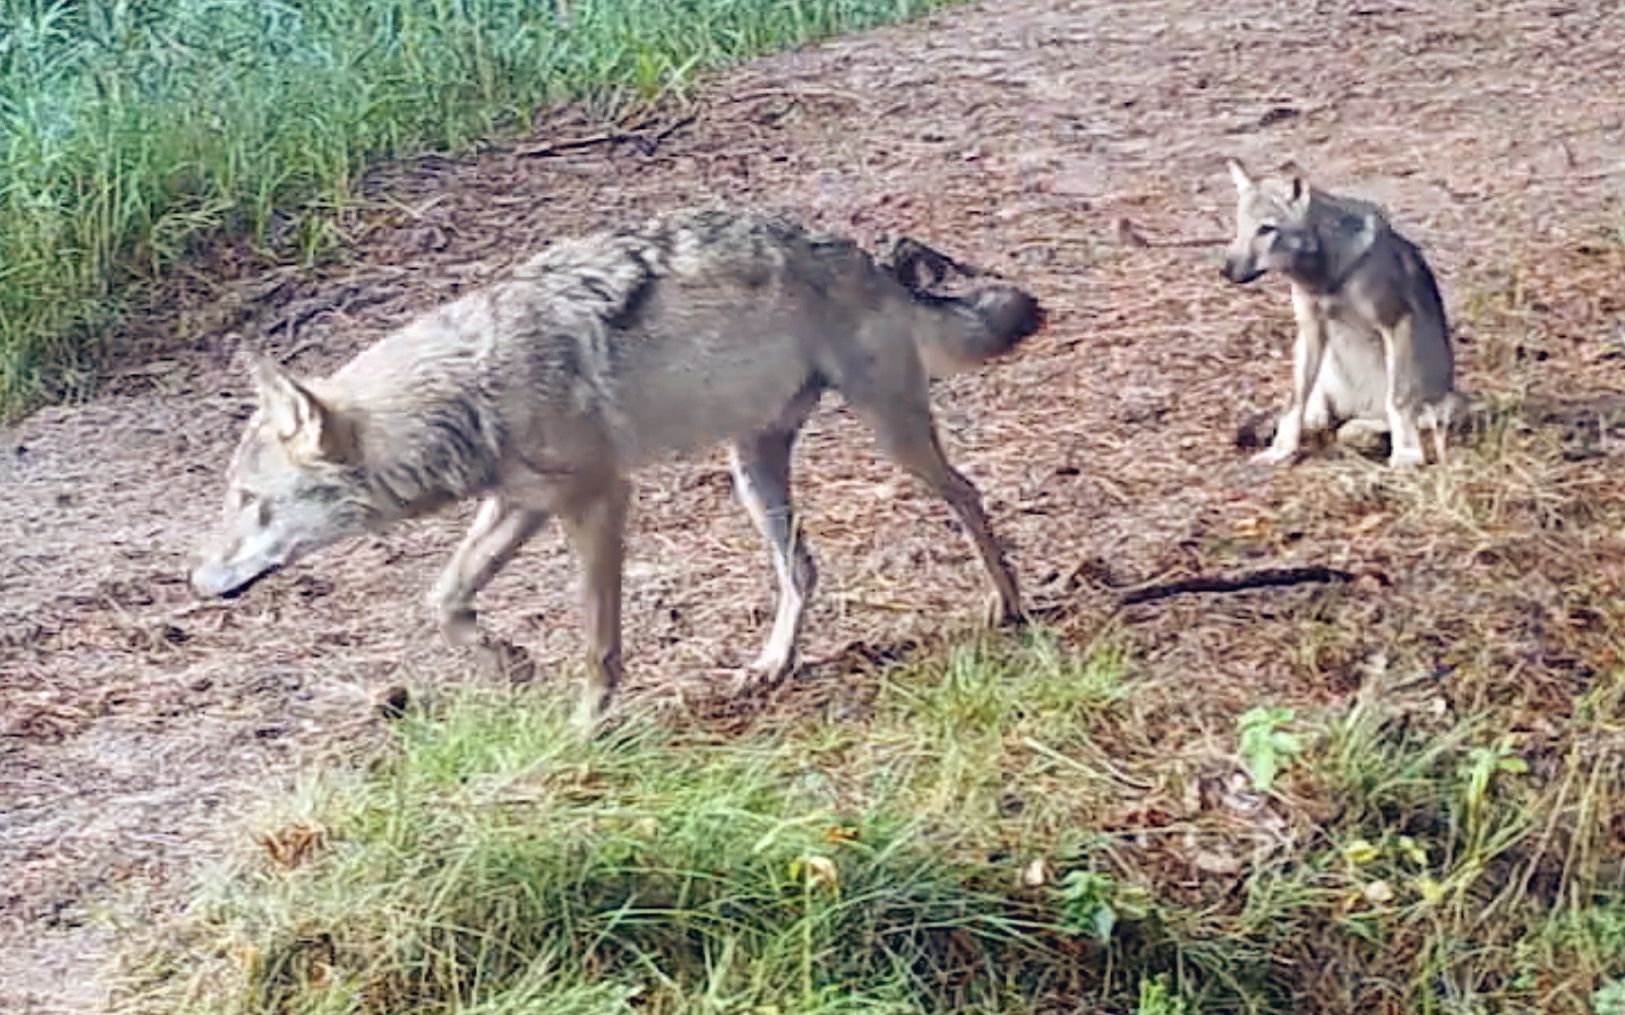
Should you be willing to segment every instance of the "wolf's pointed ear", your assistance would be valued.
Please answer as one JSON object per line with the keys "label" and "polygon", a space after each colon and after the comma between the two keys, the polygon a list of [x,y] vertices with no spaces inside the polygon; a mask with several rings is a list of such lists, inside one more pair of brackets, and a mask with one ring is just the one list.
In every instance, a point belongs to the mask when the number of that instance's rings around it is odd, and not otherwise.
{"label": "wolf's pointed ear", "polygon": [[289,373],[267,358],[250,356],[250,371],[257,388],[260,405],[266,419],[280,439],[309,457],[325,455],[334,435],[332,413],[309,390]]}
{"label": "wolf's pointed ear", "polygon": [[1282,166],[1280,172],[1286,179],[1286,190],[1289,204],[1296,212],[1306,210],[1310,197],[1310,188],[1304,171],[1295,161],[1289,161]]}
{"label": "wolf's pointed ear", "polygon": [[1310,188],[1304,177],[1300,175],[1295,175],[1290,178],[1288,186],[1289,199],[1290,205],[1294,211],[1300,214],[1306,213],[1310,202]]}
{"label": "wolf's pointed ear", "polygon": [[1225,160],[1226,164],[1236,188],[1241,193],[1245,193],[1253,189],[1255,181],[1241,161],[1232,157]]}

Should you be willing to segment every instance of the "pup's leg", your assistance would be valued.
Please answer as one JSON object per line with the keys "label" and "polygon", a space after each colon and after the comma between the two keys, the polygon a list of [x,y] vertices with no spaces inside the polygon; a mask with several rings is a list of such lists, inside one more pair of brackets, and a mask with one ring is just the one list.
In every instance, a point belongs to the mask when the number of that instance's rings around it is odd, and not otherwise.
{"label": "pup's leg", "polygon": [[492,495],[482,503],[472,524],[439,578],[429,599],[446,641],[456,645],[471,645],[479,640],[473,599],[545,523],[548,517],[545,512],[517,505],[499,495]]}
{"label": "pup's leg", "polygon": [[1411,391],[1413,380],[1405,375],[1413,361],[1411,319],[1408,315],[1392,326],[1382,328],[1387,374],[1387,385],[1385,407],[1392,443],[1389,465],[1393,468],[1408,468],[1425,464],[1426,456],[1422,446],[1416,401]]}
{"label": "pup's leg", "polygon": [[1457,392],[1451,391],[1434,403],[1424,408],[1421,415],[1422,427],[1432,433],[1437,463],[1445,463],[1447,456],[1447,447],[1451,433],[1459,426],[1463,426],[1468,411],[1467,400]]}
{"label": "pup's leg", "polygon": [[794,430],[774,429],[753,434],[732,443],[730,465],[737,494],[769,548],[776,578],[777,601],[772,630],[747,674],[750,682],[777,682],[793,668],[806,602],[818,580],[814,561],[805,546],[790,503],[790,459],[795,436]]}
{"label": "pup's leg", "polygon": [[596,491],[593,496],[569,505],[559,512],[571,543],[581,560],[588,653],[588,685],[577,713],[577,724],[589,729],[609,708],[622,675],[621,609],[624,532],[630,485],[618,477]]}
{"label": "pup's leg", "polygon": [[1272,465],[1281,464],[1294,458],[1300,449],[1306,425],[1310,399],[1318,384],[1324,356],[1324,325],[1313,296],[1294,287],[1292,291],[1294,310],[1298,331],[1294,349],[1294,370],[1292,398],[1287,410],[1280,418],[1270,447],[1254,456],[1252,461]]}
{"label": "pup's leg", "polygon": [[1305,435],[1320,433],[1330,429],[1333,417],[1331,399],[1326,390],[1324,374],[1316,382],[1305,403],[1300,439]]}
{"label": "pup's leg", "polygon": [[[1425,407],[1419,415],[1418,424],[1421,431],[1433,448],[1433,462],[1443,465],[1446,461],[1448,453],[1448,423],[1431,408]],[[1426,444],[1423,449],[1426,453]]]}

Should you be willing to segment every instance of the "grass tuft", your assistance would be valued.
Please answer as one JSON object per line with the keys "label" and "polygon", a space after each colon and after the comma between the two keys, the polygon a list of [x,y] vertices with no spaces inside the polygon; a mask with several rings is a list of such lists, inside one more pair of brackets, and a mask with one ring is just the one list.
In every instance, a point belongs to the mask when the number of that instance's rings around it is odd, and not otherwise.
{"label": "grass tuft", "polygon": [[565,0],[532,4],[514,0],[340,0],[315,5],[282,0],[159,0],[138,4],[101,0],[10,0],[0,7],[0,311],[0,417],[17,413],[42,398],[73,394],[88,385],[125,291],[218,237],[245,237],[266,255],[310,261],[339,242],[335,223],[351,203],[357,177],[370,161],[430,150],[456,152],[493,135],[526,130],[550,105],[579,100],[607,115],[619,101],[681,93],[697,72],[833,34],[923,15],[951,0]]}
{"label": "grass tuft", "polygon": [[[1625,968],[1625,912],[1607,847],[1621,748],[1557,754],[1486,724],[1428,722],[1374,675],[1350,707],[1239,714],[1230,755],[1188,784],[1192,745],[1174,731],[1147,739],[1134,700],[1179,693],[1136,677],[1136,653],[1125,643],[1070,650],[1038,635],[966,648],[881,674],[864,718],[812,719],[775,732],[717,740],[634,718],[594,743],[574,738],[559,702],[534,691],[460,693],[435,713],[403,720],[389,754],[364,770],[326,775],[280,812],[250,858],[196,905],[183,934],[145,967],[146,988],[125,1010],[197,1012],[773,1012],[777,1013],[1110,1011],[1165,1015],[1218,1012],[1367,1011],[1561,1011],[1614,1003]],[[1246,738],[1261,727],[1277,738],[1272,790],[1258,790]]]}

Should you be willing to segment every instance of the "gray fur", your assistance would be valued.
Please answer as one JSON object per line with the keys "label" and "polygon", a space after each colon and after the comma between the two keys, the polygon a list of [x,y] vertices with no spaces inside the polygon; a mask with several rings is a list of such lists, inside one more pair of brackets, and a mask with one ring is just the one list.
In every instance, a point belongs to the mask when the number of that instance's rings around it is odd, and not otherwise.
{"label": "gray fur", "polygon": [[1304,434],[1341,428],[1348,436],[1387,430],[1392,438],[1391,466],[1416,466],[1427,460],[1419,435],[1425,431],[1435,434],[1438,458],[1445,456],[1445,433],[1461,415],[1466,401],[1455,389],[1454,362],[1444,304],[1434,277],[1419,249],[1396,231],[1378,205],[1313,189],[1295,170],[1256,180],[1238,160],[1228,162],[1238,192],[1237,233],[1227,255],[1222,274],[1236,284],[1247,284],[1274,270],[1289,279],[1297,327],[1292,400],[1277,424],[1271,446],[1254,458],[1275,465],[1296,457]]}
{"label": "gray fur", "polygon": [[550,517],[560,517],[585,563],[592,675],[591,716],[608,704],[619,677],[619,569],[629,473],[651,462],[728,440],[739,494],[773,552],[780,600],[772,633],[753,671],[756,679],[778,679],[792,666],[802,607],[817,575],[789,513],[789,452],[796,432],[825,389],[837,390],[876,428],[883,449],[950,503],[982,555],[1001,620],[1020,613],[1016,583],[991,534],[976,489],[943,459],[932,422],[926,378],[969,367],[1010,349],[1043,325],[1037,301],[1012,285],[986,284],[963,296],[942,296],[881,267],[848,240],[808,230],[786,219],[701,211],[656,220],[641,228],[564,241],[515,267],[504,279],[429,312],[370,347],[328,378],[300,381],[265,361],[254,365],[260,405],[232,461],[225,526],[191,577],[200,595],[232,595],[267,573],[342,539],[471,498],[485,499],[479,515],[436,586],[432,599],[449,638],[475,638],[473,597]]}

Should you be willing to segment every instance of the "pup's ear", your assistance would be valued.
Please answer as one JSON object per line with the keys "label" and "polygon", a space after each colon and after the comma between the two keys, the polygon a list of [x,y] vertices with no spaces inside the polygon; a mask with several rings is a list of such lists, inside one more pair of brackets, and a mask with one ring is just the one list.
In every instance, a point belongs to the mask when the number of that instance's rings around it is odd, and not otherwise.
{"label": "pup's ear", "polygon": [[1300,212],[1306,209],[1310,195],[1310,189],[1305,171],[1294,161],[1287,161],[1279,170],[1280,175],[1285,179],[1288,202],[1294,210]]}
{"label": "pup's ear", "polygon": [[1236,188],[1239,193],[1247,193],[1255,187],[1255,181],[1241,161],[1232,157],[1225,160],[1226,164]]}
{"label": "pup's ear", "polygon": [[295,377],[267,358],[251,355],[249,359],[249,369],[256,385],[261,410],[280,440],[298,455],[308,458],[330,456],[337,436],[334,414]]}

